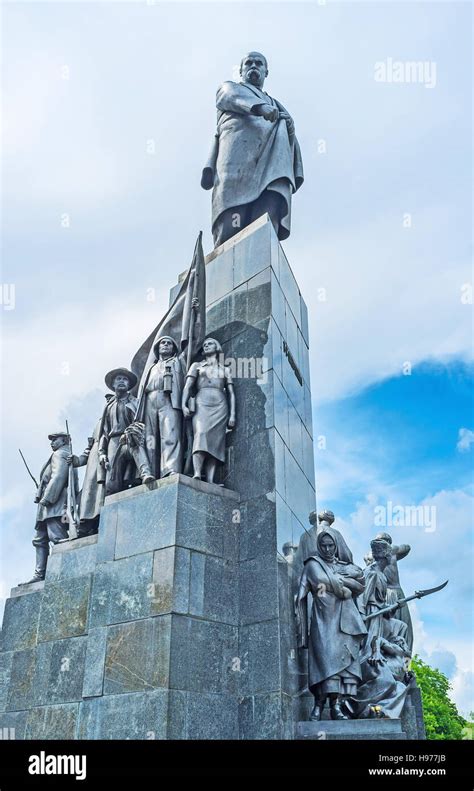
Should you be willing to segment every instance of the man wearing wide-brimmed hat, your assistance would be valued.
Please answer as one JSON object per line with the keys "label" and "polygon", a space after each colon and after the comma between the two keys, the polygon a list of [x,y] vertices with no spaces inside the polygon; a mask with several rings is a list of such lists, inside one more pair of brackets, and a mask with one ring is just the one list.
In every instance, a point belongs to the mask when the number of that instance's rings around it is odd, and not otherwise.
{"label": "man wearing wide-brimmed hat", "polygon": [[137,476],[134,462],[129,455],[121,454],[117,457],[117,453],[121,447],[120,439],[126,430],[135,420],[137,405],[137,399],[128,392],[133,389],[138,381],[136,375],[124,367],[113,369],[106,374],[105,381],[108,388],[114,392],[114,396],[110,398],[104,410],[99,431],[98,451],[101,468],[102,479],[105,483],[105,494],[111,494],[117,492],[133,484]]}
{"label": "man wearing wide-brimmed hat", "polygon": [[57,432],[47,436],[51,443],[52,453],[48,460],[43,467],[40,474],[40,481],[35,499],[38,505],[34,539],[32,543],[36,550],[36,565],[33,577],[24,584],[36,582],[44,580],[49,552],[49,543],[57,543],[68,538],[68,521],[66,516],[67,498],[68,472],[69,438],[65,432]]}

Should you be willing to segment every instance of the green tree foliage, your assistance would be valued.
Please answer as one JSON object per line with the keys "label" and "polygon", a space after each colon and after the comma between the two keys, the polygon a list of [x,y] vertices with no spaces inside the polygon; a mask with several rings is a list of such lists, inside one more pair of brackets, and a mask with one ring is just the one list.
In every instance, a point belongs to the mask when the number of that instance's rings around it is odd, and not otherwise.
{"label": "green tree foliage", "polygon": [[472,724],[465,720],[459,713],[456,706],[449,698],[448,694],[451,687],[449,680],[442,672],[428,665],[415,655],[410,668],[415,674],[418,685],[421,690],[427,739],[444,740],[456,740],[473,738]]}

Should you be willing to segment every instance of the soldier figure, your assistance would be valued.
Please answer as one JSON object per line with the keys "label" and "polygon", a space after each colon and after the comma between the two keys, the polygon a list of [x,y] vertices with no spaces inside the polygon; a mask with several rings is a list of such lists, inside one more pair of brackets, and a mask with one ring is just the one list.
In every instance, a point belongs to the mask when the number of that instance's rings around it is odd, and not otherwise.
{"label": "soldier figure", "polygon": [[170,336],[165,335],[158,338],[154,344],[154,361],[143,375],[143,388],[136,419],[143,422],[145,439],[145,459],[142,469],[142,481],[146,483],[183,471],[183,418],[181,401],[186,372],[186,362],[183,354],[179,352],[177,342]]}
{"label": "soldier figure", "polygon": [[47,436],[51,442],[52,454],[42,469],[40,475],[40,481],[35,500],[38,504],[37,515],[33,545],[36,550],[36,565],[33,577],[23,584],[28,584],[44,580],[49,552],[49,542],[55,544],[68,539],[68,523],[66,515],[67,501],[68,472],[69,438],[67,433],[59,432]]}

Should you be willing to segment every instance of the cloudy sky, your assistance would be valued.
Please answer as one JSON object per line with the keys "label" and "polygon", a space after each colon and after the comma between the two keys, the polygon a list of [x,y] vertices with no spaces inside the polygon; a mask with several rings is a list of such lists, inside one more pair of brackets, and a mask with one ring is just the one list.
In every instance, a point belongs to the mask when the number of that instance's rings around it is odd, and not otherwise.
{"label": "cloudy sky", "polygon": [[[150,2],[11,2],[3,6],[4,137],[3,150],[2,540],[1,595],[33,572],[34,490],[16,451],[21,445],[36,475],[48,454],[47,434],[69,420],[77,451],[81,451],[102,407],[104,371],[128,362],[167,304],[169,288],[189,262],[198,229],[204,229],[205,250],[211,249],[210,196],[198,185],[215,124],[214,95],[218,83],[235,75],[235,66],[248,49],[263,50],[271,68],[266,88],[293,113],[304,158],[306,182],[294,200],[292,237],[283,245],[309,308],[318,507],[332,507],[360,562],[375,531],[376,507],[425,505],[431,524],[389,527],[396,541],[409,543],[413,550],[400,566],[406,592],[450,579],[449,588],[414,607],[418,653],[452,678],[454,699],[465,714],[472,710],[472,462],[473,444],[470,268],[471,80],[470,7],[469,3],[353,2],[252,2],[166,3]],[[418,62],[417,80],[393,80],[397,63]]]}

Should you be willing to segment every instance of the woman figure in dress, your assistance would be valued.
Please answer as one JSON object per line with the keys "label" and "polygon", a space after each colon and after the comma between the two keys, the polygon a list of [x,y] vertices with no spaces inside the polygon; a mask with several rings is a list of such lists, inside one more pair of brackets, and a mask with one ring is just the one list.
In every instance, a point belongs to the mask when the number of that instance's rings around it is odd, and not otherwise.
{"label": "woman figure in dress", "polygon": [[[208,337],[204,342],[202,349],[204,356],[204,361],[193,363],[188,371],[182,397],[182,408],[185,419],[192,416],[193,436],[193,460],[194,478],[201,479],[205,476],[207,482],[214,482],[217,465],[225,461],[225,443],[226,429],[233,429],[235,425],[235,397],[234,388],[229,368],[219,362],[218,355],[222,353],[222,348],[218,341]],[[190,409],[193,393],[195,393],[195,407],[194,412]]]}
{"label": "woman figure in dress", "polygon": [[[349,719],[341,706],[350,696],[355,697],[362,676],[359,655],[360,648],[367,631],[355,600],[364,590],[364,579],[362,570],[352,562],[347,552],[347,546],[338,532],[327,527],[317,535],[317,552],[306,560],[300,583],[296,606],[299,647],[308,648],[308,686],[315,700],[314,707],[310,716],[310,720],[320,720],[327,696],[329,698],[331,720]],[[312,610],[310,631],[308,640],[306,600],[308,593],[312,594]]]}

